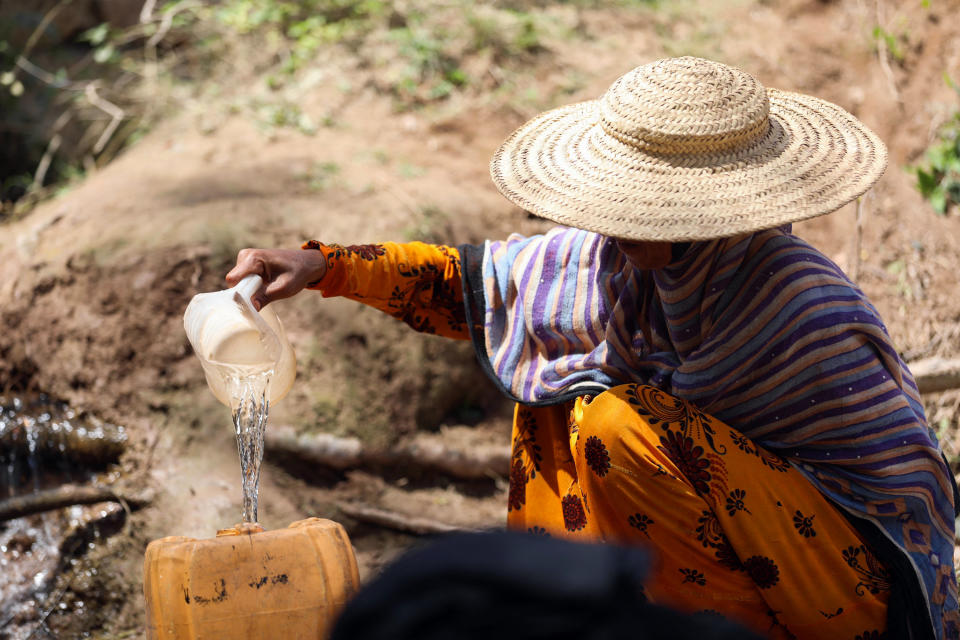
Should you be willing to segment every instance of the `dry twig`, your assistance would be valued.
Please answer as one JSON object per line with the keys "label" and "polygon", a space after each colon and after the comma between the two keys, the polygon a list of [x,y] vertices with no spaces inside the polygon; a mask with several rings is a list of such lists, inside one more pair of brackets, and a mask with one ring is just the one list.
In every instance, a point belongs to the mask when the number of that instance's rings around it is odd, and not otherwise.
{"label": "dry twig", "polygon": [[66,5],[71,4],[73,0],[61,0],[61,1],[49,10],[48,10],[32,33],[25,45],[20,57],[26,57],[33,49],[46,29],[57,15]]}
{"label": "dry twig", "polygon": [[938,357],[933,357],[909,363],[909,367],[922,394],[935,393],[960,388],[960,359],[946,359]]}
{"label": "dry twig", "polygon": [[[878,60],[887,82],[888,87],[895,101],[902,107],[903,105],[901,97],[897,88],[894,76],[888,60],[888,52],[886,42],[883,37],[876,38]],[[876,0],[875,6],[876,10],[876,23],[881,29],[883,28],[882,9],[882,4],[881,0]]]}
{"label": "dry twig", "polygon": [[288,455],[306,462],[340,470],[368,466],[416,468],[437,471],[462,479],[482,479],[494,476],[505,476],[509,473],[510,453],[509,446],[479,446],[466,449],[453,448],[426,437],[417,438],[390,450],[375,449],[365,446],[358,438],[346,438],[325,434],[299,435],[290,427],[280,427],[266,431],[266,451],[272,454]]}
{"label": "dry twig", "polygon": [[10,498],[0,501],[0,522],[74,505],[83,505],[104,502],[118,502],[127,509],[138,509],[150,503],[149,496],[121,497],[112,490],[107,488],[90,486],[64,485],[56,488]]}
{"label": "dry twig", "polygon": [[104,111],[107,115],[111,116],[111,121],[104,130],[94,145],[92,150],[93,154],[99,154],[110,139],[122,120],[126,113],[123,109],[100,96],[97,91],[99,84],[95,81],[87,84],[84,91],[85,96],[92,105]]}
{"label": "dry twig", "polygon": [[31,189],[36,190],[42,187],[47,173],[52,162],[53,157],[59,149],[62,143],[62,138],[60,131],[72,117],[70,111],[65,111],[57,119],[52,128],[52,135],[44,154],[35,172]]}
{"label": "dry twig", "polygon": [[852,263],[851,280],[856,284],[859,280],[860,271],[861,265],[862,241],[863,232],[862,219],[863,202],[864,198],[862,196],[857,198],[856,203],[855,217],[856,223],[855,229],[854,254]]}
{"label": "dry twig", "polygon": [[467,531],[475,531],[475,529],[452,525],[425,518],[409,516],[404,514],[355,503],[338,503],[337,507],[345,515],[358,521],[415,535],[433,535]]}

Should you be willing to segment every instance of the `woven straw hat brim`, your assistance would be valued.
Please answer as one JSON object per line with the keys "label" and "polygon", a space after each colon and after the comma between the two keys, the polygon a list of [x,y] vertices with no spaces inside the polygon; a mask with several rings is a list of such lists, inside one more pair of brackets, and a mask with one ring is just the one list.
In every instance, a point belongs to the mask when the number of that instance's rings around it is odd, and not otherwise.
{"label": "woven straw hat brim", "polygon": [[693,155],[672,155],[642,151],[607,133],[600,123],[599,101],[572,104],[541,114],[518,129],[500,146],[491,163],[491,174],[498,189],[517,206],[557,223],[624,239],[655,241],[696,241],[733,236],[771,228],[829,213],[861,195],[880,178],[886,166],[887,155],[884,143],[855,117],[832,103],[803,94],[768,89],[770,126],[767,134],[748,147],[733,152]]}

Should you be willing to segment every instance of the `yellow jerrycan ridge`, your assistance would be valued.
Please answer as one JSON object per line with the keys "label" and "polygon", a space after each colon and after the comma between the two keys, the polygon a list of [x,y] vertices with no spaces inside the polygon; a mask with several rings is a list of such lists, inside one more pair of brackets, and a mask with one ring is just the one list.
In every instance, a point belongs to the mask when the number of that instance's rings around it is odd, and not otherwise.
{"label": "yellow jerrycan ridge", "polygon": [[154,540],[147,547],[144,565],[144,595],[146,603],[146,631],[148,640],[221,640],[225,638],[252,640],[283,638],[290,640],[321,640],[327,637],[342,607],[358,588],[359,577],[356,559],[348,536],[340,524],[318,517],[295,522],[285,529],[265,531],[257,524],[239,524],[232,528],[219,531],[215,539],[171,537]]}

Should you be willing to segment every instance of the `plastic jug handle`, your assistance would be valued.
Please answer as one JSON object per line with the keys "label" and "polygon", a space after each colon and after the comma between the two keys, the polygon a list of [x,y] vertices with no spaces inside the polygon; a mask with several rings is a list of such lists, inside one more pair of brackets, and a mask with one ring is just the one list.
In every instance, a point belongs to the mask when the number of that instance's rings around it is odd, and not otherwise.
{"label": "plastic jug handle", "polygon": [[244,312],[252,321],[263,338],[269,341],[272,353],[276,353],[278,361],[282,349],[279,338],[273,329],[263,318],[252,303],[251,296],[259,290],[263,282],[260,275],[249,275],[242,280],[233,288],[234,294],[234,300],[240,305]]}
{"label": "plastic jug handle", "polygon": [[258,275],[249,275],[244,278],[233,288],[236,294],[242,297],[246,302],[250,303],[251,298],[261,287],[263,283],[262,277]]}

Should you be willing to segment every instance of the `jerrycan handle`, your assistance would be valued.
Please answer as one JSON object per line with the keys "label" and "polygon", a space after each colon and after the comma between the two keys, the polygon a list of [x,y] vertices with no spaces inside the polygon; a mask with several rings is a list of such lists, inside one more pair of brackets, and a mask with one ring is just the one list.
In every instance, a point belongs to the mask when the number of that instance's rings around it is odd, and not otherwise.
{"label": "jerrycan handle", "polygon": [[253,323],[268,347],[269,353],[276,354],[276,358],[279,362],[282,347],[279,338],[274,330],[264,319],[254,306],[251,299],[254,294],[261,288],[263,281],[260,275],[249,275],[240,281],[233,289],[233,299],[240,306],[244,313]]}

